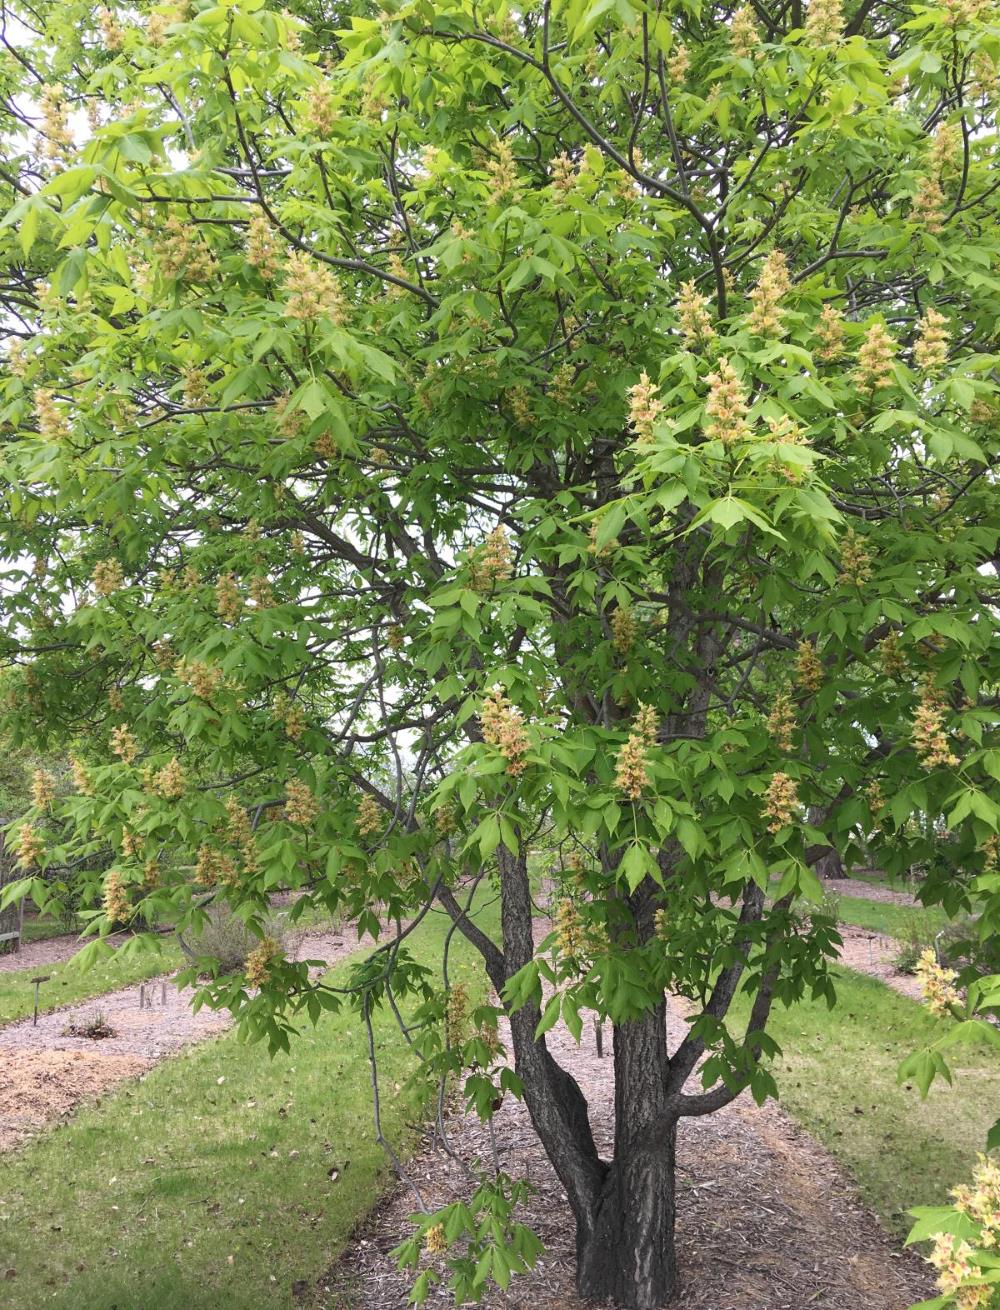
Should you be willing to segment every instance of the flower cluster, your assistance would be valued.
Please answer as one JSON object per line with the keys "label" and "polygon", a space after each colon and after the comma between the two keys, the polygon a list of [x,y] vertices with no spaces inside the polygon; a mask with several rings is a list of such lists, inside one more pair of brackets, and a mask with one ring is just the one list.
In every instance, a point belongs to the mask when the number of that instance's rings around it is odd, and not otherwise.
{"label": "flower cluster", "polygon": [[302,781],[293,779],[286,784],[285,816],[289,822],[308,827],[313,823],[319,812],[318,801],[307,785]]}
{"label": "flower cluster", "polygon": [[432,1256],[441,1255],[447,1251],[449,1245],[443,1223],[436,1223],[427,1229],[424,1240],[427,1253]]}
{"label": "flower cluster", "polygon": [[452,984],[448,990],[445,1009],[445,1019],[448,1044],[453,1046],[462,1043],[469,1016],[469,994],[466,985],[459,981]]}
{"label": "flower cluster", "polygon": [[681,283],[681,293],[678,299],[677,308],[681,332],[685,344],[690,350],[707,342],[716,334],[708,310],[708,298],[698,293],[693,279]]}
{"label": "flower cluster", "polygon": [[886,677],[896,677],[904,675],[907,671],[908,667],[906,656],[900,641],[899,632],[891,631],[879,643],[877,649],[881,670]]}
{"label": "flower cluster", "polygon": [[120,871],[112,869],[105,878],[103,888],[103,906],[106,917],[112,924],[127,922],[131,915],[131,907],[127,893],[125,881]]}
{"label": "flower cluster", "polygon": [[799,803],[796,783],[785,773],[779,771],[774,774],[768,786],[765,799],[764,815],[771,820],[767,830],[774,834],[793,821],[798,809]]}
{"label": "flower cluster", "polygon": [[806,692],[815,693],[821,688],[824,680],[824,669],[815,646],[809,641],[804,639],[798,644],[796,657],[795,670],[796,681]]}
{"label": "flower cluster", "polygon": [[247,261],[260,275],[266,281],[274,280],[279,272],[280,262],[280,251],[273,238],[270,223],[263,214],[253,215],[250,221],[247,235],[246,252]]}
{"label": "flower cluster", "polygon": [[641,705],[625,744],[620,749],[616,758],[615,788],[633,802],[640,800],[643,792],[650,782],[648,771],[648,748],[655,744],[658,728],[655,712],[650,706]]}
{"label": "flower cluster", "polygon": [[96,594],[102,597],[108,596],[122,587],[124,580],[122,567],[118,560],[101,560],[93,567],[92,582]]}
{"label": "flower cluster", "polygon": [[885,801],[881,783],[877,778],[870,782],[865,790],[865,795],[870,809],[873,816],[879,813],[885,805]]}
{"label": "flower cluster", "polygon": [[324,317],[335,327],[343,326],[347,317],[347,304],[338,279],[329,269],[317,263],[303,252],[293,251],[288,258],[284,282],[284,288],[288,296],[285,312],[289,317],[305,323],[312,323]]}
{"label": "flower cluster", "polygon": [[33,865],[40,865],[45,855],[45,847],[43,839],[37,828],[26,822],[19,827],[17,837],[17,862],[20,867],[27,868]]}
{"label": "flower cluster", "polygon": [[56,442],[69,438],[70,428],[66,416],[56,403],[53,391],[47,388],[37,388],[34,393],[34,403],[40,437],[46,441]]}
{"label": "flower cluster", "polygon": [[980,1154],[973,1176],[972,1186],[961,1184],[951,1190],[954,1208],[980,1226],[982,1230],[977,1243],[987,1249],[995,1248],[1000,1240],[1000,1163]]}
{"label": "flower cluster", "polygon": [[105,6],[99,6],[96,12],[97,21],[102,41],[106,49],[110,51],[116,51],[121,49],[124,42],[124,32],[114,13]]}
{"label": "flower cluster", "polygon": [[80,795],[89,796],[93,795],[92,783],[87,769],[83,762],[76,756],[70,756],[71,771],[74,788]]}
{"label": "flower cluster", "polygon": [[42,155],[48,160],[57,164],[64,163],[72,152],[74,144],[73,134],[69,121],[64,88],[59,84],[51,84],[43,87],[39,97],[39,105],[41,112]]}
{"label": "flower cluster", "polygon": [[237,882],[237,867],[233,857],[217,849],[211,843],[203,843],[199,848],[194,872],[195,880],[200,886],[213,887],[220,883],[232,886]]}
{"label": "flower cluster", "polygon": [[258,609],[272,608],[276,602],[272,585],[269,579],[263,575],[255,575],[250,579],[249,592],[250,598]]}
{"label": "flower cluster", "polygon": [[185,792],[187,785],[186,774],[175,755],[166,766],[154,773],[151,782],[152,790],[158,795],[167,800],[175,800],[180,798]]}
{"label": "flower cluster", "polygon": [[924,682],[921,700],[914,713],[911,737],[915,751],[927,768],[957,765],[959,761],[952,749],[944,724],[944,704],[941,693],[928,682]]}
{"label": "flower cluster", "polygon": [[112,729],[110,736],[110,744],[112,752],[120,757],[123,763],[130,765],[134,762],[139,753],[138,743],[127,725],[121,725]]}
{"label": "flower cluster", "polygon": [[514,193],[517,183],[516,166],[512,149],[507,141],[500,139],[495,142],[493,155],[487,160],[486,167],[490,182],[489,204],[498,204]]}
{"label": "flower cluster", "polygon": [[235,577],[232,573],[224,573],[218,578],[215,588],[217,614],[227,623],[235,623],[242,613],[243,603]]}
{"label": "flower cluster", "polygon": [[633,611],[630,606],[621,605],[616,608],[611,617],[611,625],[614,650],[620,655],[624,657],[628,655],[634,644],[637,632],[637,628]]}
{"label": "flower cluster", "polygon": [[121,850],[124,855],[130,858],[141,856],[145,845],[145,840],[144,836],[131,830],[127,825],[123,825],[120,844]]}
{"label": "flower cluster", "polygon": [[930,174],[922,174],[912,200],[910,218],[922,227],[929,233],[936,234],[943,230],[946,199],[940,183],[936,177]]}
{"label": "flower cluster", "polygon": [[686,79],[690,69],[690,56],[685,44],[681,42],[675,46],[666,62],[667,69],[672,82],[676,85],[682,84]]}
{"label": "flower cluster", "polygon": [[947,363],[950,336],[947,318],[932,307],[928,307],[918,323],[918,334],[914,347],[914,359],[917,365],[926,372],[931,372]]}
{"label": "flower cluster", "polygon": [[952,1006],[960,1003],[961,998],[954,984],[958,974],[953,970],[945,968],[939,964],[932,948],[927,948],[922,952],[915,970],[915,977],[920,987],[923,1000],[933,1014],[942,1017],[949,1014]]}
{"label": "flower cluster", "polygon": [[756,26],[753,10],[749,5],[744,4],[733,13],[730,26],[730,40],[733,53],[740,58],[754,58],[760,50],[760,36]]}
{"label": "flower cluster", "polygon": [[637,383],[630,387],[627,392],[630,404],[629,423],[636,434],[639,442],[645,444],[653,440],[653,427],[663,410],[662,402],[657,398],[658,387],[643,370]]}
{"label": "flower cluster", "polygon": [[168,280],[186,284],[203,284],[213,280],[217,270],[216,261],[211,249],[197,234],[197,230],[172,215],[164,225],[162,234],[156,238],[156,252],[158,268],[162,276]]}
{"label": "flower cluster", "polygon": [[47,770],[37,767],[33,772],[31,782],[31,802],[34,807],[42,809],[47,808],[55,798],[55,781],[53,775]]}
{"label": "flower cluster", "polygon": [[225,834],[228,841],[239,849],[244,868],[249,873],[255,873],[259,866],[256,840],[251,820],[246,809],[236,796],[230,794],[225,803],[227,820]]}
{"label": "flower cluster", "polygon": [[534,414],[531,406],[529,394],[526,388],[518,385],[507,392],[507,398],[514,421],[520,428],[528,428],[534,420]]}
{"label": "flower cluster", "polygon": [[840,570],[837,580],[843,585],[853,585],[860,588],[870,578],[872,570],[871,557],[864,539],[856,534],[853,528],[849,528],[841,541],[840,554]]}
{"label": "flower cluster", "polygon": [[806,15],[805,28],[806,38],[810,44],[820,47],[836,44],[842,37],[844,29],[844,18],[841,0],[810,0]]}
{"label": "flower cluster", "polygon": [[266,986],[273,976],[274,966],[280,962],[283,953],[279,942],[271,936],[265,936],[257,946],[249,953],[244,968],[244,972],[247,984],[251,987],[260,988]]}
{"label": "flower cluster", "polygon": [[796,726],[795,707],[788,693],[783,691],[775,696],[767,721],[768,732],[780,750],[786,752],[792,749],[793,739],[792,735]]}
{"label": "flower cluster", "polygon": [[558,194],[564,194],[572,190],[577,180],[577,169],[571,157],[563,152],[558,155],[552,160],[551,169],[553,190]]}
{"label": "flower cluster", "polygon": [[224,683],[224,674],[221,668],[199,660],[180,658],[174,666],[174,673],[179,681],[190,688],[199,699],[209,700]]}
{"label": "flower cluster", "polygon": [[497,583],[508,580],[513,574],[513,559],[509,541],[503,526],[499,525],[487,536],[484,544],[470,562],[471,588],[481,594],[488,594],[492,592]]}
{"label": "flower cluster", "polygon": [[381,828],[383,820],[382,811],[376,799],[366,792],[362,797],[358,807],[356,826],[358,833],[363,836],[371,836]]}
{"label": "flower cluster", "polygon": [[711,421],[705,426],[708,436],[728,444],[749,437],[749,429],[746,419],[748,408],[745,390],[735,371],[727,358],[721,357],[718,363],[718,370],[708,376],[709,392],[705,410]]}
{"label": "flower cluster", "polygon": [[507,773],[517,778],[525,769],[524,757],[529,745],[521,712],[510,705],[501,688],[496,685],[485,698],[480,715],[480,721],[483,738],[486,743],[496,747],[507,760]]}
{"label": "flower cluster", "polygon": [[820,344],[815,353],[817,358],[825,362],[834,362],[844,354],[844,314],[835,307],[827,304],[822,309],[816,332]]}
{"label": "flower cluster", "polygon": [[867,395],[892,385],[896,344],[883,323],[876,321],[868,329],[859,351],[857,367],[854,374],[855,383],[860,393]]}
{"label": "flower cluster", "polygon": [[759,280],[749,294],[753,307],[748,322],[751,331],[765,337],[778,337],[783,329],[781,304],[792,288],[786,257],[781,251],[772,251],[766,258]]}
{"label": "flower cluster", "polygon": [[177,23],[182,22],[188,17],[189,9],[188,3],[178,3],[159,6],[151,12],[148,18],[146,27],[147,37],[152,45],[157,46],[165,42],[168,28]]}
{"label": "flower cluster", "polygon": [[554,918],[557,948],[560,955],[568,961],[576,961],[583,953],[585,942],[584,924],[576,904],[568,897],[563,897],[558,901]]}
{"label": "flower cluster", "polygon": [[329,136],[337,119],[337,112],[332,88],[327,82],[321,82],[312,87],[306,95],[303,118],[306,126],[314,133],[321,137]]}

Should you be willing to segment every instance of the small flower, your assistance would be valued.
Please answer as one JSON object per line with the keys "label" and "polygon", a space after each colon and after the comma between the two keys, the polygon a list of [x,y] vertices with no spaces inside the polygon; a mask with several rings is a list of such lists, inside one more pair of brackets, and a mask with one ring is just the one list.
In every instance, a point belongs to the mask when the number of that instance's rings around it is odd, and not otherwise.
{"label": "small flower", "polygon": [[705,410],[712,420],[706,425],[707,436],[727,444],[747,438],[750,432],[746,419],[748,407],[744,388],[728,359],[724,357],[718,361],[718,371],[708,376],[707,380],[710,388]]}
{"label": "small flower", "polygon": [[662,403],[657,397],[658,388],[643,370],[637,383],[628,389],[630,405],[629,423],[637,435],[638,442],[644,444],[653,440],[653,428],[663,409]]}
{"label": "small flower", "polygon": [[779,771],[774,774],[767,788],[764,810],[764,815],[772,820],[768,826],[768,831],[775,833],[792,822],[796,816],[799,805],[796,783],[785,773]]}
{"label": "small flower", "polygon": [[931,372],[947,363],[950,334],[947,328],[948,320],[933,307],[928,307],[918,323],[918,336],[914,346],[914,358],[917,365],[926,372]]}

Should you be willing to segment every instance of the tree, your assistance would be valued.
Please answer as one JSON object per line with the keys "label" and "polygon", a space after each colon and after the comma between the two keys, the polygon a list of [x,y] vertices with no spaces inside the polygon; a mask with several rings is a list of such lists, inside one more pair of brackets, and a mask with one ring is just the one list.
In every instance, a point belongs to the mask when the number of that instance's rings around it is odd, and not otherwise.
{"label": "tree", "polygon": [[[110,841],[119,856],[110,875],[80,874],[111,916],[142,912],[195,928],[213,903],[227,903],[261,934],[269,895],[286,887],[377,932],[376,905],[401,922],[438,902],[475,946],[510,1018],[513,1069],[491,1064],[496,1010],[479,1012],[488,1032],[425,1053],[470,1073],[466,1091],[484,1115],[504,1089],[521,1092],[574,1211],[581,1293],[642,1310],[667,1303],[674,1286],[674,1146],[678,1123],[751,1093],[774,1095],[768,1013],[809,993],[831,999],[835,924],[794,904],[822,892],[809,860],[831,848],[849,863],[864,846],[887,870],[926,866],[921,895],[957,911],[997,859],[997,527],[997,34],[982,3],[713,7],[615,2],[530,7],[419,0],[386,9],[198,1],[145,12],[43,5],[12,73],[39,129],[10,156],[45,176],[7,214],[7,284],[24,300],[26,260],[44,265],[4,381],[7,727],[15,741],[76,742],[77,794],[60,809],[74,835],[50,845],[44,807],[15,828],[25,872]],[[263,937],[243,977],[221,976],[202,989],[274,1045],[339,998]],[[560,1018],[578,1033],[584,1007],[612,1021],[617,1120],[613,1159],[597,1154],[580,1088],[547,1050],[544,1033]],[[362,1005],[427,988],[399,930],[357,981]],[[557,851],[554,933],[533,941],[530,851],[540,831]],[[494,941],[466,910],[482,878],[498,883],[503,931]],[[667,1041],[667,993],[685,998],[687,1031]],[[726,1018],[738,992],[749,995],[749,1023]]]}

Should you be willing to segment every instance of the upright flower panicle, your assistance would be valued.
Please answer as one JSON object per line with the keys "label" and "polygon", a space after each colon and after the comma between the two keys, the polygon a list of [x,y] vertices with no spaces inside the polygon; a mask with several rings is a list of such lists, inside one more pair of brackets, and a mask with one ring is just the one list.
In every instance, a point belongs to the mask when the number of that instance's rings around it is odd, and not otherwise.
{"label": "upright flower panicle", "polygon": [[768,732],[780,750],[787,751],[791,750],[793,742],[792,735],[796,725],[795,707],[787,692],[782,691],[775,696],[767,721]]}
{"label": "upright flower panicle", "polygon": [[486,743],[498,748],[507,761],[507,774],[517,778],[526,767],[523,757],[528,749],[529,744],[521,712],[510,705],[501,687],[495,686],[484,700],[480,716],[480,721],[483,738]]}
{"label": "upright flower panicle", "polygon": [[793,822],[798,811],[799,803],[796,783],[786,773],[779,771],[774,774],[768,786],[765,798],[764,815],[771,820],[767,830],[774,833]]}
{"label": "upright flower panicle", "polygon": [[678,299],[677,308],[681,333],[686,346],[690,349],[703,345],[714,337],[715,331],[708,309],[708,298],[698,293],[693,279],[681,283],[681,293]]}
{"label": "upright flower panicle", "polygon": [[856,534],[853,528],[849,528],[842,539],[840,550],[840,571],[837,579],[841,584],[861,587],[870,579],[872,571],[872,563],[869,551],[864,539]]}
{"label": "upright flower panicle", "polygon": [[260,988],[266,986],[272,979],[275,967],[282,958],[282,950],[279,942],[271,936],[265,936],[257,946],[249,953],[244,968],[244,974],[249,987]]}
{"label": "upright flower panicle", "polygon": [[312,826],[319,812],[318,801],[306,783],[293,778],[286,785],[285,816],[289,822],[306,827]]}
{"label": "upright flower panicle", "polygon": [[857,367],[854,374],[855,385],[862,394],[869,395],[880,389],[891,386],[894,380],[893,367],[897,345],[883,323],[877,321],[869,327],[858,355]]}
{"label": "upright flower panicle", "polygon": [[634,613],[631,607],[620,605],[614,611],[611,618],[612,639],[614,648],[620,656],[627,656],[631,650],[637,634],[637,630]]}
{"label": "upright flower panicle", "polygon": [[760,50],[760,38],[752,8],[748,5],[744,4],[733,13],[730,26],[730,40],[733,53],[739,58],[755,58]]}
{"label": "upright flower panicle", "polygon": [[630,405],[629,422],[640,443],[645,444],[653,440],[653,427],[663,410],[662,402],[657,398],[658,388],[643,370],[637,383],[628,389],[628,394]]}
{"label": "upright flower panicle", "polygon": [[488,203],[495,205],[500,203],[509,197],[517,190],[517,171],[512,148],[506,140],[498,139],[494,144],[493,153],[486,163],[486,169],[490,182],[490,189]]}
{"label": "upright flower panicle", "polygon": [[33,807],[41,809],[48,808],[55,798],[55,780],[50,771],[37,767],[33,772],[31,782],[31,800]]}
{"label": "upright flower panicle", "polygon": [[750,330],[761,336],[772,338],[780,336],[783,330],[783,316],[782,303],[792,288],[786,257],[781,251],[773,251],[767,256],[757,284],[749,293],[753,308],[748,321]]}
{"label": "upright flower panicle", "polygon": [[633,802],[639,801],[650,782],[648,770],[648,749],[655,743],[658,726],[655,713],[650,706],[641,705],[626,742],[619,750],[616,759],[615,788]]}
{"label": "upright flower panicle", "polygon": [[264,215],[258,214],[251,218],[247,232],[246,255],[247,261],[260,275],[265,281],[272,281],[277,277],[280,267],[280,250],[274,239],[270,223]]}
{"label": "upright flower panicle", "polygon": [[841,0],[810,0],[806,13],[805,30],[807,41],[814,46],[823,47],[835,44],[842,38],[844,30],[844,18]]}
{"label": "upright flower panicle", "polygon": [[954,766],[960,762],[952,748],[944,723],[945,706],[940,693],[928,682],[924,682],[921,699],[914,713],[911,739],[915,750],[925,767]]}
{"label": "upright flower panicle", "polygon": [[942,967],[938,962],[933,949],[927,948],[922,952],[915,971],[915,977],[920,986],[923,1000],[933,1014],[942,1017],[950,1013],[951,1007],[960,1003],[961,997],[954,985],[958,975],[954,970]]}
{"label": "upright flower panicle", "polygon": [[795,670],[797,683],[807,692],[814,693],[820,690],[824,681],[824,669],[815,646],[809,641],[804,639],[798,644]]}
{"label": "upright flower panicle", "polygon": [[711,421],[706,426],[707,435],[728,444],[747,438],[750,434],[747,418],[748,408],[745,390],[735,371],[727,358],[721,357],[718,362],[717,372],[710,374],[707,379],[710,388],[705,410]]}
{"label": "upright flower panicle", "polygon": [[375,798],[366,792],[362,797],[358,807],[356,826],[358,833],[363,836],[371,836],[382,828],[383,818],[382,810]]}
{"label": "upright flower panicle", "polygon": [[917,365],[926,372],[931,372],[941,367],[947,362],[950,337],[947,318],[932,306],[927,308],[917,325],[917,338],[914,345],[914,359]]}
{"label": "upright flower panicle", "polygon": [[471,588],[481,594],[488,594],[493,591],[498,583],[509,580],[513,573],[513,558],[509,541],[503,525],[499,525],[488,534],[483,545],[470,561]]}
{"label": "upright flower panicle", "polygon": [[347,317],[347,304],[338,279],[330,269],[319,264],[302,251],[292,251],[287,260],[284,285],[287,296],[285,311],[289,317],[304,323],[313,323],[325,318],[335,327],[343,326]]}
{"label": "upright flower panicle", "polygon": [[816,332],[820,344],[815,353],[816,357],[825,362],[833,362],[842,357],[844,350],[845,319],[843,313],[834,306],[827,304],[822,309]]}

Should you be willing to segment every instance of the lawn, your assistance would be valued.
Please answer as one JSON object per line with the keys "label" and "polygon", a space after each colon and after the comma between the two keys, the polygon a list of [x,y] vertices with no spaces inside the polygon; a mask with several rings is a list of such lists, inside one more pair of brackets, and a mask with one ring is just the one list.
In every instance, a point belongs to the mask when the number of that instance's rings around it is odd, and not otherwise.
{"label": "lawn", "polygon": [[949,923],[949,917],[941,907],[907,906],[870,900],[862,897],[844,896],[840,898],[839,921],[884,935],[902,939],[915,929],[929,939]]}
{"label": "lawn", "polygon": [[0,1024],[29,1015],[33,1010],[34,987],[31,979],[37,976],[46,976],[47,980],[40,986],[39,1009],[45,1011],[84,1000],[178,968],[183,961],[179,948],[168,939],[162,939],[158,949],[134,954],[119,954],[84,971],[71,961],[25,969],[0,972]]}
{"label": "lawn", "polygon": [[898,1064],[909,1054],[945,1032],[949,1021],[935,1019],[921,1006],[868,977],[841,968],[836,970],[838,1005],[830,1012],[823,1003],[806,1002],[789,1010],[778,1010],[769,1029],[784,1049],[773,1065],[783,1107],[834,1154],[857,1181],[863,1196],[897,1234],[909,1228],[905,1212],[912,1205],[943,1203],[948,1188],[967,1178],[988,1129],[1000,1111],[1000,1063],[993,1048],[957,1047],[950,1053],[955,1085],[938,1080],[924,1102],[915,1086],[897,1083]]}
{"label": "lawn", "polygon": [[[7,1289],[19,1310],[106,1310],[153,1306],[160,1310],[269,1310],[292,1307],[335,1258],[358,1219],[374,1204],[389,1179],[384,1152],[374,1141],[368,1063],[363,1025],[354,1014],[328,1015],[293,1043],[291,1054],[270,1060],[262,1047],[247,1047],[229,1035],[167,1062],[3,1161],[0,1185],[0,1246],[4,1265],[18,1269]],[[426,1084],[407,1081],[415,1066],[390,1015],[377,1020],[385,1131],[398,1148],[405,1149],[425,1103]],[[417,956],[435,962],[448,925],[442,914],[432,914],[411,938]],[[452,978],[466,978],[473,996],[483,992],[471,953],[458,937],[452,952]]]}

